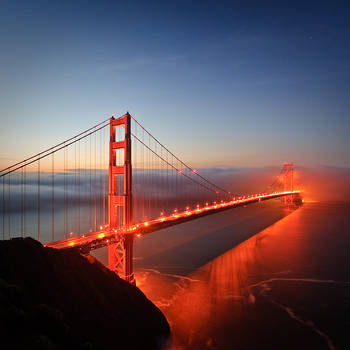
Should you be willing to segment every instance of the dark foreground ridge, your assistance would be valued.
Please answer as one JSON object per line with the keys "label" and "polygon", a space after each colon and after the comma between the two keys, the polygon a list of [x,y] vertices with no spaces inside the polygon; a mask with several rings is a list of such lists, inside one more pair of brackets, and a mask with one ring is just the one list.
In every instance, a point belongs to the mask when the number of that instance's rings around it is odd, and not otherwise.
{"label": "dark foreground ridge", "polygon": [[93,258],[83,256],[76,252],[43,247],[40,243],[30,238],[0,241],[0,315],[2,323],[0,330],[0,349],[145,349],[157,349],[167,338],[170,332],[167,320],[158,308],[148,300],[138,288],[130,285]]}

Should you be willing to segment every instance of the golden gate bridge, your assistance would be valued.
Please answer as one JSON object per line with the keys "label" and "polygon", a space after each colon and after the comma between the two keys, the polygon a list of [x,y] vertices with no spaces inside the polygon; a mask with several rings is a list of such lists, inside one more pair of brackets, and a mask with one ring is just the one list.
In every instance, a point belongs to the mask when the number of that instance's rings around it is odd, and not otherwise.
{"label": "golden gate bridge", "polygon": [[2,199],[1,203],[2,223],[2,239],[31,236],[42,242],[45,246],[60,249],[77,249],[85,254],[102,247],[108,247],[108,267],[128,282],[134,283],[133,262],[133,245],[134,239],[158,230],[233,208],[281,197],[286,207],[300,204],[300,191],[294,189],[293,176],[294,172],[293,163],[285,163],[280,173],[268,189],[260,193],[245,195],[234,194],[201,175],[198,170],[186,164],[176,156],[128,113],[119,118],[112,117],[66,140],[35,155],[2,170],[0,174],[2,182]]}

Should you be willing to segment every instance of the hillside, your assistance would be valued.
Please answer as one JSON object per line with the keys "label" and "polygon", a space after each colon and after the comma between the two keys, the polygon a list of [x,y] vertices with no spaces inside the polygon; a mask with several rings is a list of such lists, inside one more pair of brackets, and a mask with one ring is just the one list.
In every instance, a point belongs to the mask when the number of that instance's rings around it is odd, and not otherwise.
{"label": "hillside", "polygon": [[1,349],[37,349],[157,349],[169,336],[169,325],[160,310],[146,298],[137,287],[131,286],[90,256],[88,258],[74,251],[57,250],[43,247],[40,243],[30,238],[0,242],[0,316],[3,324],[1,328]]}

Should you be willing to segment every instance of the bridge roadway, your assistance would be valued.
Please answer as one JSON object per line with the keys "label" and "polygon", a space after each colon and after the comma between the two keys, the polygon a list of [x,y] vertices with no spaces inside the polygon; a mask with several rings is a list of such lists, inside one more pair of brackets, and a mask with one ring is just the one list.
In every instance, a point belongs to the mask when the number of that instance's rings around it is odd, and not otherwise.
{"label": "bridge roadway", "polygon": [[100,248],[117,242],[125,235],[131,234],[137,237],[171,226],[186,222],[203,216],[210,215],[225,210],[258,202],[291,195],[300,195],[301,191],[297,190],[295,191],[277,192],[270,194],[258,194],[240,197],[231,201],[215,203],[210,205],[180,212],[175,212],[171,215],[167,216],[162,216],[152,220],[136,224],[132,226],[109,230],[108,225],[104,226],[106,227],[101,226],[99,231],[89,233],[71,237],[58,241],[45,244],[46,247],[50,247],[58,249],[63,249],[74,248],[86,253],[92,250]]}

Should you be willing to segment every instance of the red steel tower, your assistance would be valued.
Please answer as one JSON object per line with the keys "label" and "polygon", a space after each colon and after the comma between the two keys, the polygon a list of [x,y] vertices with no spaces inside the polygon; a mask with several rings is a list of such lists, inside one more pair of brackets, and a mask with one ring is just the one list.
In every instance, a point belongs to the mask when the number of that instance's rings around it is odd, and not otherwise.
{"label": "red steel tower", "polygon": [[[133,211],[132,206],[132,175],[131,152],[131,118],[129,113],[117,119],[111,118],[110,123],[109,164],[109,182],[108,205],[108,221],[110,229],[115,229],[119,227],[131,227],[133,219],[132,216]],[[111,270],[116,272],[120,277],[133,284],[135,283],[132,265],[133,247],[133,234],[122,236],[119,242],[108,246],[108,265]]]}
{"label": "red steel tower", "polygon": [[[283,179],[283,187],[284,185],[283,191],[293,191],[294,187],[293,179],[294,173],[293,163],[286,163],[284,164]],[[291,196],[285,196],[284,199],[284,204],[288,206],[293,204],[293,195],[289,195]]]}

